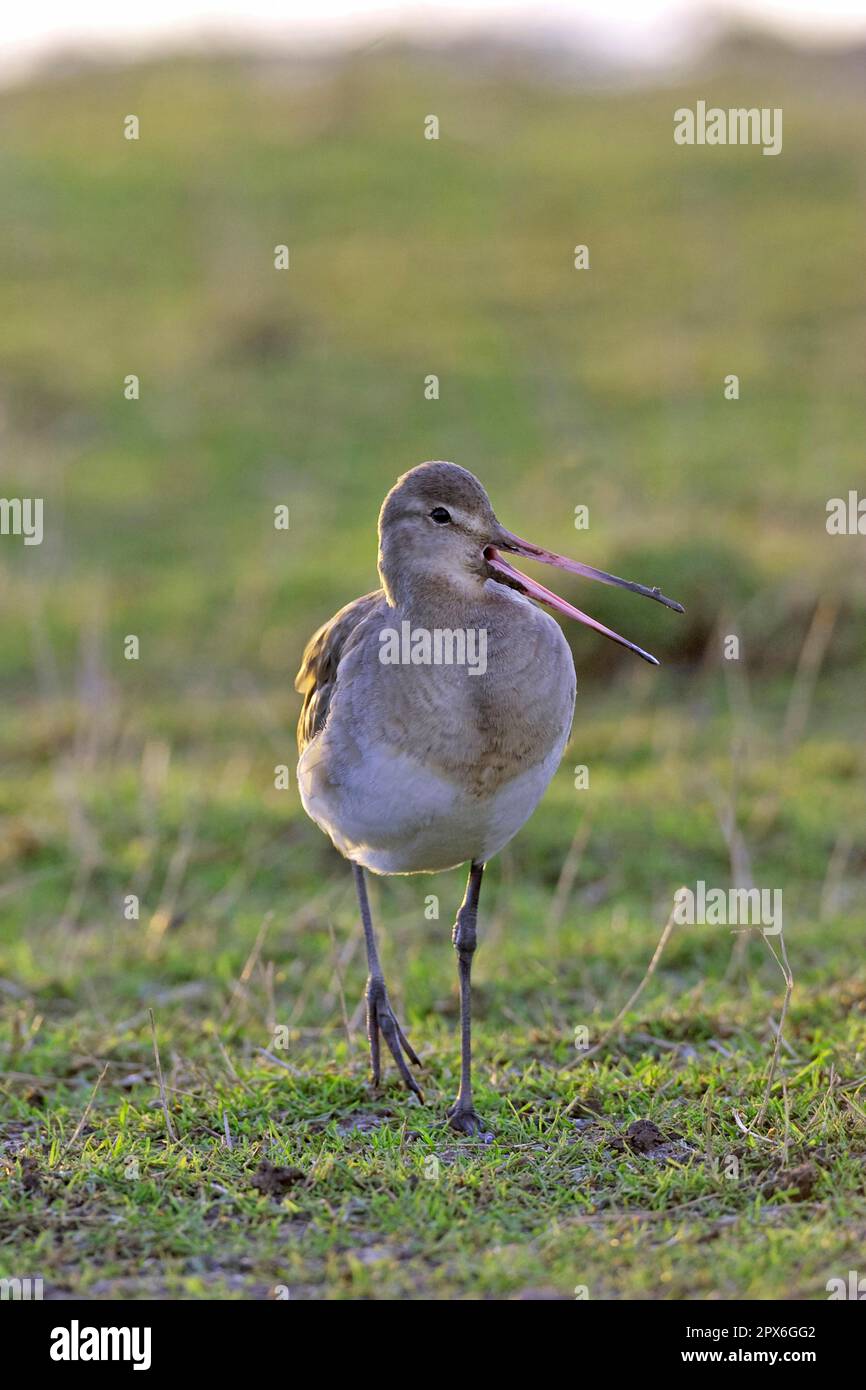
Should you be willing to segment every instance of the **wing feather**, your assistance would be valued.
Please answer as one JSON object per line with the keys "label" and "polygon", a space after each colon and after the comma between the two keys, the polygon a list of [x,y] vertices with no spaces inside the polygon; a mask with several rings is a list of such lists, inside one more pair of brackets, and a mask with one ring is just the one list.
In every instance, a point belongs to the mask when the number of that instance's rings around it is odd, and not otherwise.
{"label": "wing feather", "polygon": [[383,591],[379,589],[356,599],[341,609],[315,632],[307,644],[295,682],[295,689],[305,697],[297,728],[298,749],[300,754],[325,725],[331,699],[337,684],[340,660],[347,643],[357,627],[385,598]]}

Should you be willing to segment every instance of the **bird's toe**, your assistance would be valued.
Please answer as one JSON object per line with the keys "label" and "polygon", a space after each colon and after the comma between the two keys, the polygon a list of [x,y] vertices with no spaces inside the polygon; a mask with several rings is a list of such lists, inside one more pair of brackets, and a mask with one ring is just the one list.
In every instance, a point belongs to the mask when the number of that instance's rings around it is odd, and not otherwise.
{"label": "bird's toe", "polygon": [[456,1103],[447,1111],[447,1117],[451,1128],[462,1134],[479,1139],[486,1143],[492,1143],[494,1136],[473,1107]]}
{"label": "bird's toe", "polygon": [[415,1066],[422,1066],[421,1062],[402,1031],[386,996],[375,1000],[373,1026],[370,1032],[371,1038],[381,1032],[396,1064],[404,1085],[423,1103],[423,1093],[409,1070],[404,1057],[404,1053]]}

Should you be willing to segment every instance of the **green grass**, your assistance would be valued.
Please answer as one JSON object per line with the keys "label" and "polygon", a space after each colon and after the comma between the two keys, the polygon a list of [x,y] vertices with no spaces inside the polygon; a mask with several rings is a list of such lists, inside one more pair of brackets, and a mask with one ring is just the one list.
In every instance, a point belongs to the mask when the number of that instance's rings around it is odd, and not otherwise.
{"label": "green grass", "polygon": [[[53,77],[1,95],[6,233],[0,248],[3,494],[45,497],[45,545],[0,540],[0,1057],[0,1276],[43,1277],[47,1296],[167,1297],[419,1298],[548,1297],[814,1299],[861,1262],[866,1225],[866,1022],[862,539],[826,536],[825,501],[858,485],[863,435],[863,95],[813,80],[809,59],[764,60],[760,103],[785,107],[784,154],[674,147],[672,109],[700,98],[736,106],[756,100],[747,64],[671,90],[595,93],[468,73],[416,55],[375,51],[304,79],[242,61],[179,61]],[[481,475],[506,526],[681,598],[684,619],[606,590],[568,594],[666,660],[654,673],[584,633],[573,635],[580,687],[573,742],[538,813],[486,873],[474,977],[477,1103],[496,1135],[490,1146],[462,1140],[443,1125],[458,1069],[456,970],[449,939],[462,874],[376,882],[373,900],[391,998],[424,1062],[422,1107],[387,1080],[371,1095],[360,1010],[366,968],[349,873],[288,791],[274,790],[274,765],[294,763],[292,678],[306,636],[338,606],[373,584],[375,511],[397,473],[425,457],[452,457]],[[653,976],[604,1049],[582,1059],[574,1029],[598,1042],[643,977],[681,883],[727,886],[735,870],[723,825],[730,808],[756,884],[783,889],[786,944],[795,979],[777,1073],[761,1114],[785,982],[763,941],[711,926],[676,927]],[[797,665],[819,599],[834,622],[813,693]],[[651,1120],[665,1141],[642,1153],[628,1141],[634,1123]],[[148,1011],[154,1010],[173,1139],[160,1100]],[[571,270],[575,243],[591,245],[591,272]],[[721,659],[722,636],[741,635],[741,662]],[[291,245],[292,271],[272,270],[273,245]],[[120,138],[127,112],[142,118],[138,145]],[[440,115],[442,140],[422,141],[427,112]],[[741,400],[723,401],[727,372],[741,374]],[[141,375],[141,401],[122,399],[127,373]],[[291,506],[291,530],[273,530],[273,506]],[[441,400],[423,400],[427,373],[440,374]],[[141,638],[140,661],[123,660],[126,634]],[[572,527],[576,504],[590,506],[589,532]],[[574,789],[575,765],[590,767],[589,789]],[[784,731],[793,696],[805,719]]]}
{"label": "green grass", "polygon": [[[580,751],[592,770],[590,791],[574,792],[565,767],[533,822],[488,873],[475,975],[477,1103],[497,1136],[489,1148],[452,1136],[442,1119],[457,1087],[457,1001],[449,926],[462,889],[459,873],[378,884],[374,900],[391,994],[425,1063],[423,1107],[400,1090],[390,1069],[380,1095],[369,1093],[359,1005],[366,971],[349,875],[286,794],[263,794],[256,752],[262,736],[239,706],[221,729],[203,711],[185,753],[170,763],[149,743],[147,793],[105,747],[74,785],[80,829],[102,846],[90,870],[69,875],[52,788],[27,777],[29,840],[18,820],[18,876],[3,906],[21,922],[7,949],[4,1183],[0,1225],[5,1270],[42,1275],[49,1290],[94,1296],[267,1297],[282,1285],[295,1297],[512,1297],[538,1291],[567,1298],[581,1284],[593,1298],[824,1298],[827,1279],[856,1266],[866,1224],[864,1108],[866,966],[851,946],[863,933],[861,848],[826,895],[836,826],[862,818],[862,768],[847,743],[820,729],[783,761],[772,727],[752,727],[753,755],[739,787],[739,815],[759,883],[783,884],[786,940],[796,979],[781,1063],[759,1139],[743,1134],[734,1115],[752,1128],[760,1108],[784,981],[756,932],[743,949],[724,927],[676,927],[652,981],[605,1051],[583,1062],[573,1046],[577,1026],[595,1043],[643,975],[680,882],[728,883],[727,850],[714,813],[714,788],[727,788],[728,720],[682,721],[654,700],[637,713],[595,714]],[[573,890],[557,922],[552,908],[561,867],[586,815],[591,821]],[[154,1007],[175,1142],[166,1140],[147,1008]],[[636,1120],[653,1120],[671,1144],[648,1154],[631,1151],[625,1136]],[[296,1170],[283,1189],[262,1193],[254,1182],[262,1161]],[[137,887],[145,905],[138,923],[123,919],[124,894]],[[429,893],[440,895],[439,920],[424,915]],[[79,1129],[101,1069],[106,1075]]]}

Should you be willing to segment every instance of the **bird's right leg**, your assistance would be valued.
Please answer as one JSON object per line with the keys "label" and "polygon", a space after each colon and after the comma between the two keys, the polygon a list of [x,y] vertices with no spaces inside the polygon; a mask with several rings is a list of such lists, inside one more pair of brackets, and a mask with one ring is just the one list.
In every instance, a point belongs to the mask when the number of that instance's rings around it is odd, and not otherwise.
{"label": "bird's right leg", "polygon": [[399,1025],[390,1004],[376,946],[363,868],[353,863],[353,870],[364,930],[369,972],[366,989],[366,1013],[373,1085],[378,1087],[380,1083],[380,1033],[384,1037],[399,1070],[404,1084],[423,1101],[422,1092],[407,1066],[403,1054],[416,1066],[422,1065]]}
{"label": "bird's right leg", "polygon": [[451,939],[458,957],[461,1011],[461,1070],[459,1090],[455,1103],[447,1113],[451,1127],[467,1135],[488,1135],[484,1123],[474,1109],[471,1070],[471,965],[476,946],[476,929],[478,905],[484,868],[484,862],[472,862],[464,899],[458,912]]}

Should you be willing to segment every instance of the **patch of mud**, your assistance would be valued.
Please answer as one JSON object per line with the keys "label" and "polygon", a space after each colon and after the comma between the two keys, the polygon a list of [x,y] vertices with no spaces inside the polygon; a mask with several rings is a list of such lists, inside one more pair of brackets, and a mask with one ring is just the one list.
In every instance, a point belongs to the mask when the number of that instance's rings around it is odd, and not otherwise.
{"label": "patch of mud", "polygon": [[784,1193],[795,1201],[806,1201],[812,1197],[820,1171],[811,1162],[806,1162],[792,1169],[780,1169],[764,1184],[762,1191],[764,1196],[772,1196]]}
{"label": "patch of mud", "polygon": [[11,1160],[23,1151],[38,1133],[36,1123],[20,1121],[11,1121],[4,1125],[0,1135],[0,1154],[4,1154]]}
{"label": "patch of mud", "polygon": [[386,1119],[391,1118],[394,1113],[390,1110],[384,1110],[377,1112],[353,1112],[340,1118],[337,1123],[338,1133],[345,1135],[353,1132],[368,1133],[380,1127]]}
{"label": "patch of mud", "polygon": [[4,1177],[16,1182],[22,1191],[29,1193],[38,1193],[42,1191],[42,1175],[37,1160],[31,1156],[21,1156],[17,1163],[14,1155],[11,1151],[9,1157],[0,1167],[0,1172]]}
{"label": "patch of mud", "polygon": [[691,1157],[695,1151],[687,1144],[682,1135],[674,1133],[664,1134],[652,1120],[639,1120],[632,1123],[623,1136],[615,1136],[609,1142],[609,1148],[614,1152],[628,1152],[642,1156],[657,1162],[682,1162]]}
{"label": "patch of mud", "polygon": [[268,1159],[263,1159],[251,1180],[252,1186],[266,1195],[281,1198],[295,1186],[306,1180],[306,1174],[298,1168],[287,1166],[275,1166]]}
{"label": "patch of mud", "polygon": [[566,1109],[565,1116],[577,1125],[586,1126],[603,1114],[604,1107],[602,1099],[595,1090],[591,1089],[582,1095],[575,1098]]}

